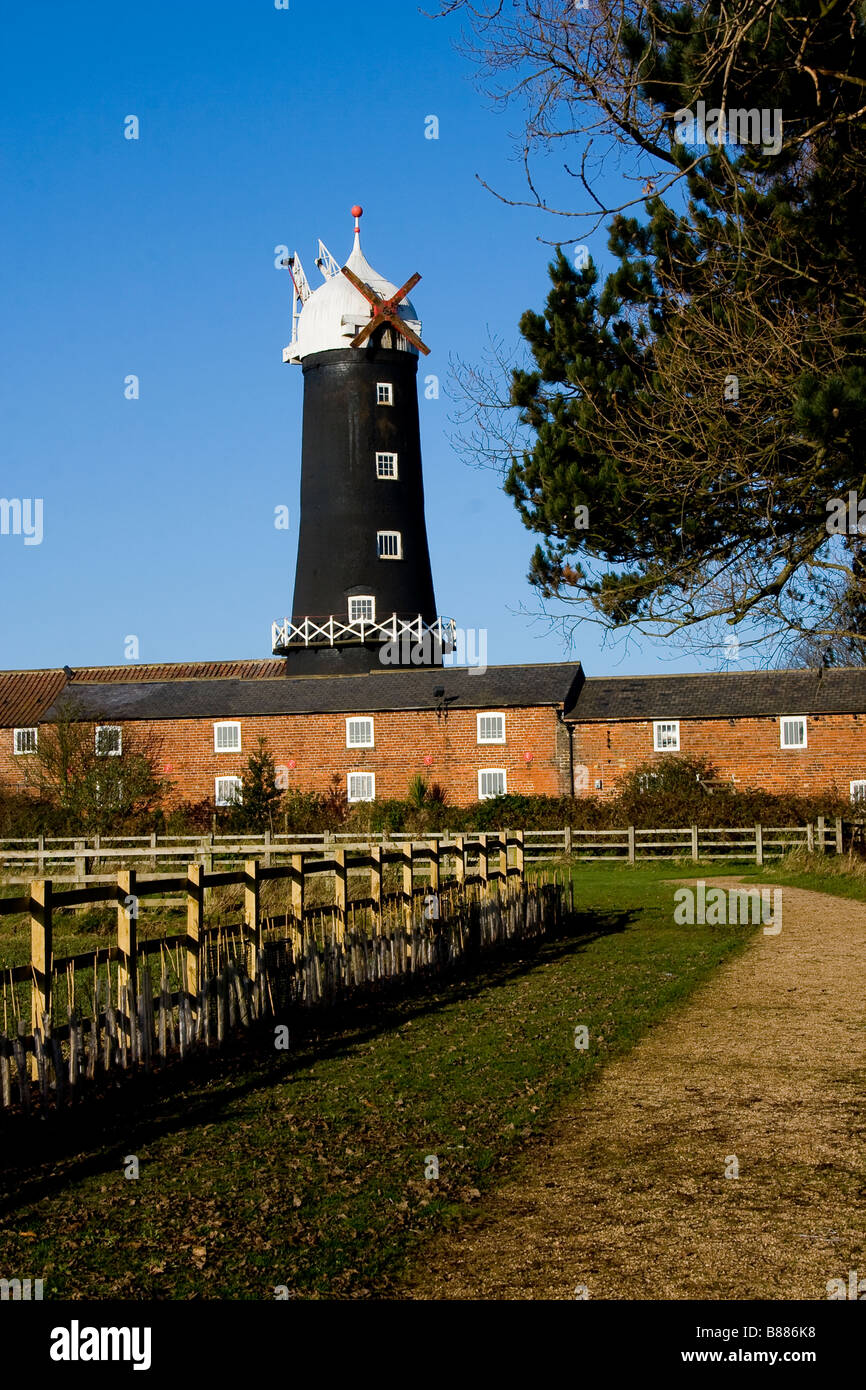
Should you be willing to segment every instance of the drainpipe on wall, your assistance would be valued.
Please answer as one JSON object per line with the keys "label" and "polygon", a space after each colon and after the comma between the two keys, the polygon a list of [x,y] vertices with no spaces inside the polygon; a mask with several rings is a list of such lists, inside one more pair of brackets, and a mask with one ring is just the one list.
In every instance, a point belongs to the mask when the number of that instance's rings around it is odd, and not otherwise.
{"label": "drainpipe on wall", "polygon": [[564,715],[564,709],[558,709],[558,719],[561,725],[567,729],[568,735],[569,763],[569,789],[568,794],[573,801],[575,799],[574,786],[574,761],[573,738],[574,729],[572,724],[566,722]]}

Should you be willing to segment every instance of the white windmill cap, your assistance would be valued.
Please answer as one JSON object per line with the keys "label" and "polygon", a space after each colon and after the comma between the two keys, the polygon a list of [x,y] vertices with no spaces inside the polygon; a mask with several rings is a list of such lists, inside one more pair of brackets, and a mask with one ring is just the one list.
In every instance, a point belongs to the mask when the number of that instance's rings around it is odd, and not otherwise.
{"label": "white windmill cap", "polygon": [[[322,351],[347,349],[357,335],[371,320],[371,305],[346,276],[336,273],[307,298],[299,317],[296,338],[286,359],[295,362]],[[368,262],[361,249],[359,220],[363,210],[356,206],[351,210],[355,220],[355,238],[352,252],[345,264],[379,296],[387,300],[396,294],[398,287],[378,273]],[[399,304],[400,316],[420,336],[421,326],[411,301],[404,298]],[[394,347],[417,354],[417,349],[400,334],[394,333]]]}

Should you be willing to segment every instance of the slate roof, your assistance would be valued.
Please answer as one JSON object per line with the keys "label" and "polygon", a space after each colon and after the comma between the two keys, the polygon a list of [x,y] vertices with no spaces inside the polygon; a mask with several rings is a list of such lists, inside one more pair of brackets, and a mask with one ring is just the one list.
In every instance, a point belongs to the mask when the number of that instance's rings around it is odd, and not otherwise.
{"label": "slate roof", "polygon": [[837,668],[820,673],[815,670],[781,670],[631,677],[599,677],[586,679],[573,706],[567,711],[566,720],[579,723],[658,719],[717,718],[775,716],[785,714],[866,713],[866,668]]}
{"label": "slate roof", "polygon": [[[389,670],[362,675],[295,678],[185,679],[166,681],[135,680],[99,682],[75,680],[68,684],[61,699],[73,699],[85,719],[113,720],[193,718],[237,718],[246,716],[303,713],[352,713],[436,708],[435,687],[444,686],[449,708],[485,708],[535,706],[568,707],[582,674],[579,663],[548,664],[492,667],[483,673],[458,668]],[[61,700],[57,700],[42,717],[52,719]]]}

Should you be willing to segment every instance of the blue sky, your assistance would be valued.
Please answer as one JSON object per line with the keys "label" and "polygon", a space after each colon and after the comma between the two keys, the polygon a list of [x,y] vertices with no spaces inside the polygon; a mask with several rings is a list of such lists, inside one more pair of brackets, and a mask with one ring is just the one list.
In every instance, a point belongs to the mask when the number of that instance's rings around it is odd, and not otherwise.
{"label": "blue sky", "polygon": [[[441,376],[442,396],[421,404],[428,526],[438,607],[464,627],[487,628],[489,664],[581,658],[590,675],[698,669],[697,660],[662,642],[605,648],[597,627],[583,623],[568,654],[559,635],[520,611],[540,606],[525,577],[533,543],[493,472],[468,468],[450,444],[449,358],[477,359],[491,333],[516,344],[519,314],[544,302],[550,250],[537,239],[561,234],[539,213],[503,206],[475,176],[522,197],[521,171],[513,156],[519,113],[496,112],[474,86],[471,65],[452,48],[457,25],[428,18],[408,0],[377,0],[376,5],[298,0],[278,11],[271,0],[149,0],[144,6],[53,3],[7,9],[0,69],[3,90],[0,377],[1,497],[45,500],[42,544],[0,534],[0,668],[123,663],[127,636],[136,635],[142,662],[268,656],[271,624],[290,610],[297,534],[302,376],[280,359],[291,332],[289,278],[274,266],[276,246],[298,249],[312,280],[319,235],[341,262],[351,250],[350,206],[364,204],[364,251],[377,270],[399,284],[417,269],[424,278],[413,294],[432,353],[423,370]],[[274,529],[274,508],[284,503],[294,519],[289,532]],[[123,138],[128,115],[140,119],[139,139]],[[439,140],[425,139],[425,118],[439,117]],[[139,377],[139,400],[125,399],[124,382]],[[603,267],[604,233],[588,241]]]}

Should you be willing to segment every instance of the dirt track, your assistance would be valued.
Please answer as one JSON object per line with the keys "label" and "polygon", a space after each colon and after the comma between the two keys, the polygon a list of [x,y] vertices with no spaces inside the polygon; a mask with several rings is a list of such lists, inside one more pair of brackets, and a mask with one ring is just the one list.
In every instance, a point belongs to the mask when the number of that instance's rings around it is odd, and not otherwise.
{"label": "dirt track", "polygon": [[[403,1290],[406,1297],[444,1299],[573,1299],[580,1285],[592,1299],[826,1299],[828,1279],[866,1272],[866,1168],[863,1157],[863,1101],[866,1079],[866,904],[785,887],[782,933],[757,936],[745,954],[720,970],[675,1016],[649,1033],[627,1057],[609,1066],[581,1103],[564,1113],[507,1184],[485,1196],[477,1220],[424,1251],[424,1270]],[[739,1178],[725,1178],[726,1160],[733,1155],[739,1161]],[[733,879],[707,881],[732,886]]]}

